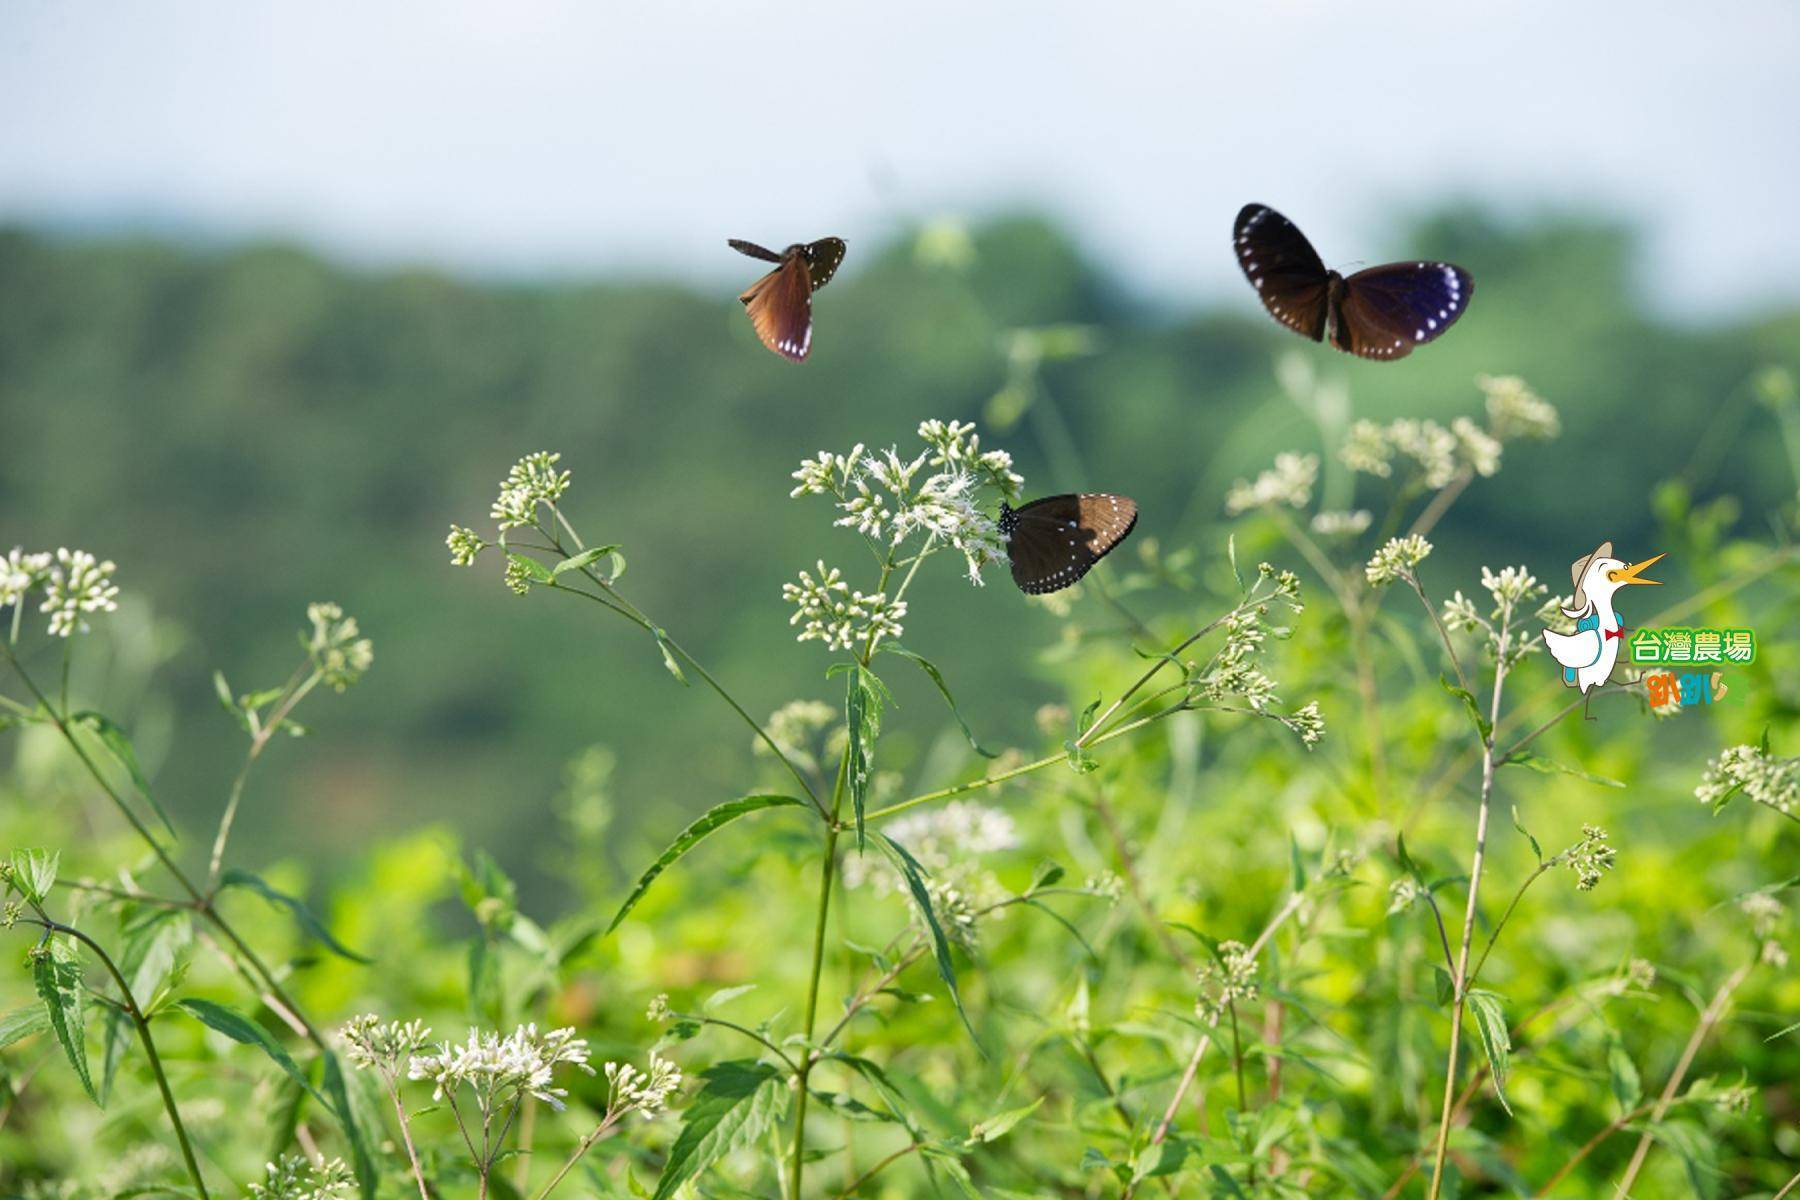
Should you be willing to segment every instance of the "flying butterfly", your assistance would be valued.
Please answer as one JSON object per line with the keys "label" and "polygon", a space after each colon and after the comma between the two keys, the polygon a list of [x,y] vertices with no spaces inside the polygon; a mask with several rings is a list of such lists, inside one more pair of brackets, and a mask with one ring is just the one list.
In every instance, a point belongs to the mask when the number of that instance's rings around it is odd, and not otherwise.
{"label": "flying butterfly", "polygon": [[1057,591],[1075,584],[1098,562],[1128,536],[1136,524],[1138,510],[1135,501],[1120,495],[1098,493],[1058,495],[1035,500],[1015,510],[1002,502],[998,523],[999,531],[1005,540],[1014,582],[1026,594],[1042,594]]}
{"label": "flying butterfly", "polygon": [[794,362],[804,361],[809,352],[812,332],[811,296],[831,280],[846,253],[846,243],[840,238],[830,237],[807,243],[796,243],[777,253],[752,242],[730,238],[729,245],[742,254],[778,265],[739,295],[758,336],[767,348]]}
{"label": "flying butterfly", "polygon": [[1441,335],[1464,314],[1473,291],[1473,278],[1462,268],[1445,262],[1425,261],[1391,263],[1362,270],[1347,277],[1326,268],[1316,250],[1292,222],[1267,206],[1252,203],[1241,210],[1234,225],[1234,248],[1245,276],[1257,290],[1265,307],[1276,320],[1316,342],[1328,338],[1336,348],[1372,360],[1395,360]]}

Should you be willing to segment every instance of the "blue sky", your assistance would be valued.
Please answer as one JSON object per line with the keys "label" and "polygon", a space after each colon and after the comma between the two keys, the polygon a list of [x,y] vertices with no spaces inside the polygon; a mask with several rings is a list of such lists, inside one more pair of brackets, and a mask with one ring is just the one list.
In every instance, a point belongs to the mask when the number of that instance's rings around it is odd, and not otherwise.
{"label": "blue sky", "polygon": [[1720,316],[1799,293],[1800,7],[1788,0],[1724,4],[1251,0],[1235,3],[839,2],[635,3],[442,0],[244,4],[239,0],[107,5],[8,0],[0,20],[0,220],[169,229],[215,238],[290,236],[359,262],[430,262],[487,275],[661,273],[728,286],[745,272],[722,243],[735,235],[776,243],[836,232],[870,246],[911,218],[1029,206],[1061,218],[1128,281],[1156,298],[1193,302],[1237,285],[1228,246],[1230,218],[1245,200],[1268,201],[1299,221],[1333,264],[1411,251],[1395,242],[1405,218],[1446,198],[1482,200],[1504,213],[1593,208],[1638,220],[1651,238],[1646,300],[1659,309]]}

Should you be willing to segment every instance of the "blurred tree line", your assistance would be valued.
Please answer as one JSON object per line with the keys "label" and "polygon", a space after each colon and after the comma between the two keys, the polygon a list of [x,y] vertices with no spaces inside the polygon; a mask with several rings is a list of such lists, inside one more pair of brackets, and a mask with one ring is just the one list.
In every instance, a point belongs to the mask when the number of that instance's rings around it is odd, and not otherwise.
{"label": "blurred tree line", "polygon": [[[822,656],[792,655],[780,587],[800,567],[860,554],[850,534],[821,539],[816,514],[788,501],[789,473],[804,454],[907,439],[923,416],[982,420],[985,443],[1013,450],[1032,494],[1094,487],[1134,494],[1145,512],[1136,539],[1218,555],[1224,489],[1284,449],[1318,450],[1319,430],[1276,385],[1275,357],[1292,350],[1346,387],[1350,405],[1326,420],[1475,414],[1477,373],[1519,373],[1561,409],[1567,432],[1490,488],[1473,488],[1435,538],[1447,563],[1528,562],[1555,588],[1573,557],[1609,537],[1631,558],[1667,549],[1677,586],[1707,547],[1659,545],[1657,509],[1701,504],[1716,528],[1764,533],[1761,512],[1796,486],[1755,405],[1759,369],[1800,365],[1800,310],[1692,328],[1651,315],[1630,231],[1601,221],[1506,224],[1476,210],[1448,210],[1380,249],[1458,260],[1478,281],[1470,315],[1449,337],[1402,364],[1365,364],[1295,340],[1264,317],[1246,290],[1196,313],[1158,311],[1134,299],[1056,227],[1028,217],[922,228],[886,246],[852,246],[845,273],[817,300],[813,359],[795,368],[760,349],[734,298],[661,284],[495,285],[422,270],[358,272],[282,244],[209,251],[135,240],[69,241],[26,230],[0,231],[0,544],[79,545],[116,560],[128,600],[159,615],[140,645],[167,669],[129,717],[165,797],[204,826],[220,808],[212,765],[234,755],[239,733],[214,703],[214,666],[240,691],[278,683],[308,600],[335,599],[375,638],[376,666],[364,687],[314,713],[330,753],[273,755],[243,825],[246,841],[310,851],[442,818],[507,860],[536,856],[571,757],[596,742],[620,749],[612,782],[623,823],[660,830],[739,787],[748,743],[721,706],[676,692],[652,644],[576,611],[516,601],[491,566],[454,570],[442,542],[451,520],[484,528],[496,481],[522,452],[560,449],[575,481],[566,505],[585,532],[622,544],[631,567],[621,585],[762,713],[793,697],[835,697]],[[1025,737],[1036,707],[1064,692],[1028,649],[1052,639],[1051,618],[1024,605],[1002,575],[978,591],[945,574],[921,581],[906,640],[938,661],[986,741]],[[925,756],[944,719],[921,680],[901,680],[891,754]],[[679,740],[664,706],[684,701]]]}

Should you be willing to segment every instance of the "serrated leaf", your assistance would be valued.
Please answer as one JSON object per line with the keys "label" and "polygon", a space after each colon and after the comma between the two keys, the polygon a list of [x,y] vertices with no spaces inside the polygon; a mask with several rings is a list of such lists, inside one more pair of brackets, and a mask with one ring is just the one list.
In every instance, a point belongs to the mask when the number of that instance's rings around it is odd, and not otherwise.
{"label": "serrated leaf", "polygon": [[874,839],[900,871],[916,910],[927,927],[938,972],[945,983],[957,1013],[979,1049],[980,1043],[962,1003],[950,950],[925,882],[925,873],[911,854],[889,836],[878,832]]}
{"label": "serrated leaf", "polygon": [[969,1139],[970,1143],[989,1143],[997,1140],[1009,1132],[1019,1123],[1034,1113],[1046,1097],[1040,1096],[1037,1100],[1028,1105],[1011,1109],[975,1124],[971,1129]]}
{"label": "serrated leaf", "polygon": [[1501,765],[1514,765],[1524,767],[1542,774],[1561,773],[1599,785],[1619,789],[1627,787],[1624,782],[1578,769],[1528,750],[1521,749],[1508,755]]}
{"label": "serrated leaf", "polygon": [[775,1111],[784,1086],[780,1070],[766,1063],[750,1060],[734,1060],[716,1064],[699,1075],[702,1087],[683,1112],[683,1124],[669,1153],[652,1200],[666,1200],[731,1149],[760,1139]]}
{"label": "serrated leaf", "polygon": [[272,904],[287,910],[307,934],[341,957],[367,965],[374,961],[351,950],[335,938],[316,915],[300,900],[277,890],[253,873],[239,868],[231,868],[222,873],[219,887],[242,887],[255,892]]}
{"label": "serrated leaf", "polygon": [[609,935],[640,901],[651,885],[659,875],[717,829],[744,815],[774,807],[806,807],[805,801],[787,795],[758,794],[743,797],[717,805],[685,828],[640,877],[637,883],[605,930]]}
{"label": "serrated leaf", "polygon": [[1510,1065],[1511,1046],[1502,997],[1495,993],[1481,989],[1470,990],[1468,998],[1482,1045],[1487,1057],[1497,1097],[1510,1116],[1511,1110],[1505,1092]]}
{"label": "serrated leaf", "polygon": [[27,900],[41,905],[46,901],[57,877],[60,853],[31,848],[13,850],[10,857],[14,885]]}
{"label": "serrated leaf", "polygon": [[997,758],[998,754],[983,747],[976,738],[968,722],[961,713],[959,708],[939,669],[926,658],[902,647],[897,643],[883,643],[881,649],[886,652],[897,654],[918,664],[936,686],[969,743],[976,753],[988,758]]}
{"label": "serrated leaf", "polygon": [[85,1036],[85,1010],[82,972],[76,952],[60,937],[52,937],[45,946],[44,952],[33,961],[32,968],[35,988],[44,1005],[49,1024],[88,1095],[98,1104],[99,1098],[90,1074]]}
{"label": "serrated leaf", "polygon": [[40,1002],[23,1006],[0,1016],[0,1050],[26,1038],[49,1030],[53,1027],[47,1006]]}
{"label": "serrated leaf", "polygon": [[848,737],[848,752],[846,760],[846,782],[850,790],[859,849],[866,844],[865,815],[866,797],[873,780],[873,758],[880,731],[883,698],[886,689],[872,672],[859,664],[851,663],[848,668],[845,714]]}
{"label": "serrated leaf", "polygon": [[288,1052],[264,1027],[236,1010],[217,1002],[196,998],[187,998],[177,1002],[175,1006],[210,1028],[241,1044],[253,1046],[261,1050],[295,1082],[313,1091],[311,1082]]}

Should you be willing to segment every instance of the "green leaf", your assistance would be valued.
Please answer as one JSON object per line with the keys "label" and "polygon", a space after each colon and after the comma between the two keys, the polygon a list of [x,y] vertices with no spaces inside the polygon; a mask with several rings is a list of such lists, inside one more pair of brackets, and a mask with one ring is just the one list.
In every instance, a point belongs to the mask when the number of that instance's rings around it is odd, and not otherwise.
{"label": "green leaf", "polygon": [[1305,891],[1308,880],[1300,848],[1296,837],[1290,832],[1290,861],[1291,879],[1290,888],[1293,893],[1297,894]]}
{"label": "green leaf", "polygon": [[945,983],[957,1013],[979,1049],[980,1043],[962,1003],[948,943],[939,921],[925,881],[925,873],[911,854],[889,836],[877,832],[875,838],[877,845],[885,851],[903,876],[910,896],[928,931],[938,972]]}
{"label": "green leaf", "polygon": [[1452,683],[1444,676],[1440,674],[1440,683],[1446,691],[1459,698],[1475,725],[1484,744],[1488,741],[1492,734],[1492,726],[1482,714],[1475,698],[1469,691]]}
{"label": "green leaf", "polygon": [[702,1003],[701,1007],[704,1012],[713,1012],[738,997],[756,989],[757,985],[753,983],[723,988],[716,991],[707,997]]}
{"label": "green leaf", "polygon": [[52,937],[32,965],[36,992],[43,1001],[49,1023],[88,1095],[98,1104],[99,1099],[90,1074],[85,1036],[85,1010],[82,972],[76,953],[62,937]]}
{"label": "green leaf", "polygon": [[239,868],[231,868],[221,874],[220,887],[241,887],[254,891],[272,904],[287,909],[304,931],[339,956],[358,963],[368,964],[374,961],[349,949],[333,936],[318,917],[300,900],[277,890],[253,873]]}
{"label": "green leaf", "polygon": [[1023,1120],[1033,1114],[1046,1098],[1041,1095],[1037,1100],[1028,1105],[1008,1110],[975,1124],[970,1130],[969,1143],[990,1143],[1004,1136]]}
{"label": "green leaf", "polygon": [[662,656],[665,667],[678,682],[686,686],[688,682],[672,651],[672,647],[665,631],[659,627],[652,630],[654,636]]}
{"label": "green leaf", "polygon": [[1511,1045],[1502,996],[1484,989],[1472,989],[1468,998],[1482,1045],[1487,1057],[1497,1097],[1510,1116],[1511,1110],[1505,1092],[1510,1063]]}
{"label": "green leaf", "polygon": [[778,1110],[786,1088],[780,1071],[772,1065],[751,1059],[722,1062],[701,1073],[702,1087],[683,1113],[683,1125],[671,1149],[654,1193],[654,1200],[666,1200],[728,1151],[759,1139]]}
{"label": "green leaf", "polygon": [[[327,1050],[321,1052],[323,1089],[330,1098],[328,1106],[336,1117],[350,1145],[353,1166],[363,1200],[375,1200],[379,1177],[367,1134],[356,1114],[337,1055]],[[309,1083],[306,1090],[316,1095]]]}
{"label": "green leaf", "polygon": [[1227,542],[1228,561],[1241,594],[1247,592],[1239,566],[1237,556],[1235,544],[1235,533],[1230,533]]}
{"label": "green leaf", "polygon": [[47,900],[57,875],[61,852],[50,852],[39,849],[15,849],[10,856],[14,885],[27,900],[41,905]]}
{"label": "green leaf", "polygon": [[1646,1133],[1673,1153],[1681,1160],[1694,1194],[1702,1200],[1709,1200],[1718,1194],[1721,1175],[1717,1165],[1716,1142],[1698,1125],[1688,1120],[1667,1120],[1660,1122],[1635,1124],[1627,1127]]}
{"label": "green leaf", "polygon": [[13,1010],[0,1017],[0,1050],[5,1048],[23,1039],[46,1031],[52,1028],[51,1014],[45,1004],[30,1004]]}
{"label": "green leaf", "polygon": [[1602,786],[1622,789],[1627,786],[1624,782],[1578,769],[1528,750],[1521,749],[1508,755],[1501,764],[1521,766],[1543,774],[1561,773]]}
{"label": "green leaf", "polygon": [[74,724],[85,725],[92,729],[111,753],[128,772],[136,789],[149,805],[172,837],[178,837],[170,818],[154,796],[139,763],[132,744],[127,734],[106,716],[96,711],[85,711],[74,714],[70,719]]}
{"label": "green leaf", "polygon": [[970,745],[979,754],[988,758],[997,758],[998,754],[983,747],[976,738],[967,720],[963,717],[951,692],[938,668],[926,658],[902,647],[897,643],[886,643],[881,646],[882,651],[896,654],[916,662],[930,678],[940,692]]}
{"label": "green leaf", "polygon": [[743,797],[717,805],[685,828],[662,854],[642,875],[605,930],[609,935],[640,901],[656,878],[671,865],[717,829],[746,814],[774,807],[806,807],[805,801],[786,795],[757,794]]}
{"label": "green leaf", "polygon": [[214,1030],[239,1043],[259,1048],[295,1082],[305,1087],[323,1102],[323,1098],[314,1090],[310,1080],[283,1046],[261,1025],[228,1006],[204,999],[188,998],[177,1002],[175,1006]]}
{"label": "green leaf", "polygon": [[1448,971],[1441,967],[1434,965],[1432,969],[1434,974],[1435,998],[1438,1007],[1446,1007],[1454,1001],[1455,993],[1455,985]]}
{"label": "green leaf", "polygon": [[582,570],[589,567],[601,558],[611,555],[615,558],[614,569],[611,578],[616,579],[623,571],[623,558],[617,554],[619,546],[615,544],[585,550],[558,563],[552,571],[552,577],[559,577],[568,572]]}
{"label": "green leaf", "polygon": [[1611,1090],[1622,1114],[1637,1108],[1642,1098],[1641,1079],[1636,1065],[1616,1034],[1609,1041],[1607,1049],[1607,1063]]}
{"label": "green leaf", "polygon": [[1540,845],[1535,837],[1524,827],[1516,804],[1511,807],[1512,821],[1517,832],[1524,836],[1532,848],[1538,865],[1542,866],[1544,861]]}
{"label": "green leaf", "polygon": [[877,677],[865,667],[852,663],[847,670],[846,727],[848,734],[848,753],[846,765],[846,781],[850,788],[859,849],[865,845],[865,808],[867,793],[873,778],[873,757],[880,729],[884,688]]}
{"label": "green leaf", "polygon": [[[146,1017],[154,1016],[185,972],[184,952],[192,940],[192,924],[188,913],[170,909],[147,909],[125,923],[123,947],[118,956],[118,964],[129,985],[131,997]],[[118,1067],[131,1040],[132,1024],[125,1011],[110,1008],[103,1019],[103,1050],[98,1091],[103,1104],[108,1097]]]}
{"label": "green leaf", "polygon": [[554,578],[550,570],[532,556],[509,551],[507,555],[508,561],[522,568],[533,583],[544,584],[553,583]]}
{"label": "green leaf", "polygon": [[227,680],[221,671],[215,670],[212,677],[215,692],[221,706],[246,733],[251,731],[250,721],[241,704],[236,700]]}

